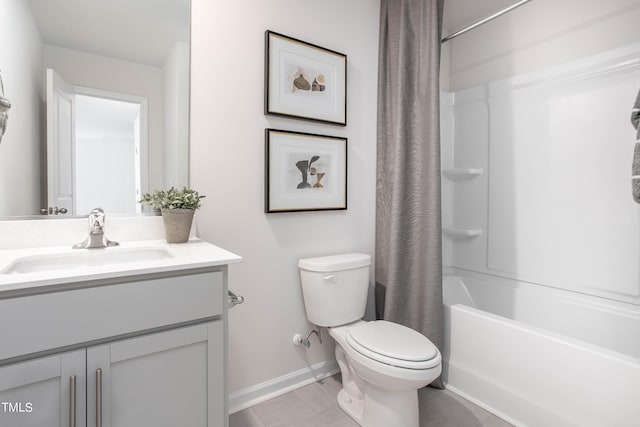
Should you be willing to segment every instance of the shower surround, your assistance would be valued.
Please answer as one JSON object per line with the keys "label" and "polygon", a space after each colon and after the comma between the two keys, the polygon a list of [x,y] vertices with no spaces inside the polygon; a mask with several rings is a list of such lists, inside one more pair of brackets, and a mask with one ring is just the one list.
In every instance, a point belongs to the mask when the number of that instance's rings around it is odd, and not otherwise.
{"label": "shower surround", "polygon": [[[634,44],[590,57],[453,93],[442,93],[443,241],[444,264],[450,276],[444,280],[449,322],[446,378],[450,387],[521,425],[534,425],[543,418],[552,424],[598,425],[599,417],[585,418],[578,408],[598,406],[616,410],[622,424],[640,416],[640,411],[624,404],[630,396],[640,400],[640,354],[629,341],[640,335],[640,210],[631,197],[630,171],[636,134],[629,120],[640,82],[640,44]],[[548,393],[529,393],[534,387],[522,376],[507,375],[509,364],[519,362],[519,370],[530,372],[547,386]],[[489,353],[469,352],[473,335],[490,338],[496,332],[501,337]],[[464,375],[470,366],[485,383],[514,397],[514,401],[490,399],[492,393]],[[573,323],[577,299],[595,310],[581,310],[579,326]],[[596,331],[608,339],[592,341],[581,335],[583,329]],[[600,399],[593,401],[569,390],[589,390]],[[559,366],[566,375],[557,379],[549,373]],[[525,359],[517,357],[517,347],[528,348]],[[540,334],[550,332],[546,346],[538,341]],[[555,361],[555,366],[536,362],[543,357]],[[539,325],[529,314],[534,314],[548,323]],[[553,389],[567,391],[550,400]],[[596,380],[593,371],[602,371],[602,380]],[[477,321],[488,329],[474,330]],[[611,385],[608,394],[595,392]],[[490,359],[496,362],[492,367],[483,364]],[[604,379],[618,378],[609,385]],[[530,293],[518,293],[524,286]],[[590,357],[598,352],[603,358]]]}

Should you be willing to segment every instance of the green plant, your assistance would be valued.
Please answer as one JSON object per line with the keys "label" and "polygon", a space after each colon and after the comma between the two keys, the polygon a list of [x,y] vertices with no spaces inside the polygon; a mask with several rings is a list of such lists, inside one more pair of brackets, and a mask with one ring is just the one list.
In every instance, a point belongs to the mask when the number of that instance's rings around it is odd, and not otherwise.
{"label": "green plant", "polygon": [[144,194],[140,202],[148,205],[155,209],[197,209],[201,207],[200,200],[207,196],[201,195],[196,191],[185,187],[180,190],[172,187],[168,190],[156,190],[152,193],[148,193]]}

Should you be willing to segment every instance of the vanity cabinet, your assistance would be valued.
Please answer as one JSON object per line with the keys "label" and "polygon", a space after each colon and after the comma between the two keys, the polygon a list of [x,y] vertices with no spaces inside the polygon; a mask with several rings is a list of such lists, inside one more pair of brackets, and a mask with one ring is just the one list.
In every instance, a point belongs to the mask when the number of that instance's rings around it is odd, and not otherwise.
{"label": "vanity cabinet", "polygon": [[75,385],[75,406],[76,420],[81,421],[75,426],[84,426],[86,403],[85,350],[76,350],[12,364],[0,367],[0,425],[4,427],[67,427],[71,425],[69,419],[71,390]]}
{"label": "vanity cabinet", "polygon": [[[0,347],[0,426],[5,427],[126,427],[168,427],[183,426],[222,427],[228,425],[226,394],[226,265],[211,269],[200,269],[176,275],[144,276],[135,280],[69,284],[55,292],[0,299],[0,325],[10,319],[15,326]],[[3,410],[3,401],[11,404],[14,411]]]}
{"label": "vanity cabinet", "polygon": [[146,336],[91,347],[87,349],[87,416],[89,426],[94,426],[101,413],[102,427],[147,426],[159,427],[192,426],[224,426],[224,379],[222,370],[224,355],[222,349],[223,329],[221,320]]}

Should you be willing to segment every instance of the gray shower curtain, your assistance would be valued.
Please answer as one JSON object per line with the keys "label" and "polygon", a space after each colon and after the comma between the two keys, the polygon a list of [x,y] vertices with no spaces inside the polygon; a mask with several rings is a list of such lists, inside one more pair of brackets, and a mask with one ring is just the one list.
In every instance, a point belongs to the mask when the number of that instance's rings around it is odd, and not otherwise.
{"label": "gray shower curtain", "polygon": [[[375,278],[378,293],[384,287],[384,318],[410,327],[424,334],[442,351],[443,335],[440,163],[439,90],[440,47],[443,0],[381,0],[378,95],[376,227],[376,258]],[[442,387],[439,377],[432,385]]]}

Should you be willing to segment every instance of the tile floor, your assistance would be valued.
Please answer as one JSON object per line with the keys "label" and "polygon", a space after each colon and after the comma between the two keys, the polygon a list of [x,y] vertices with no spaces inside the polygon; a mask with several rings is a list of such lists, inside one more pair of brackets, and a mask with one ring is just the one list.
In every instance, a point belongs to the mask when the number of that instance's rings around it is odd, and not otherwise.
{"label": "tile floor", "polygon": [[[313,427],[317,426],[342,427],[357,427],[359,426],[338,407],[336,397],[341,387],[341,380],[339,374],[290,392],[231,415],[229,427]],[[508,427],[512,425],[483,409],[449,391],[429,388],[419,390],[419,398],[421,427]]]}

